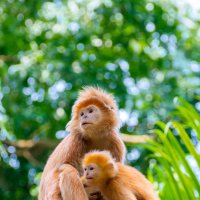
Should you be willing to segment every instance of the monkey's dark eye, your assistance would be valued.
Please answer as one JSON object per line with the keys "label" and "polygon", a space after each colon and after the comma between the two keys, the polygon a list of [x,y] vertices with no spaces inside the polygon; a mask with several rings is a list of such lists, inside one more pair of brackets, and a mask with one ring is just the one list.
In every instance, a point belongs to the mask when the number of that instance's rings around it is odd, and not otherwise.
{"label": "monkey's dark eye", "polygon": [[91,109],[90,108],[89,113],[92,113],[93,111],[93,109]]}
{"label": "monkey's dark eye", "polygon": [[94,167],[90,167],[90,170],[94,170]]}
{"label": "monkey's dark eye", "polygon": [[86,169],[88,168],[84,168],[84,171],[88,170]]}
{"label": "monkey's dark eye", "polygon": [[85,114],[82,112],[81,111],[80,116],[83,116]]}

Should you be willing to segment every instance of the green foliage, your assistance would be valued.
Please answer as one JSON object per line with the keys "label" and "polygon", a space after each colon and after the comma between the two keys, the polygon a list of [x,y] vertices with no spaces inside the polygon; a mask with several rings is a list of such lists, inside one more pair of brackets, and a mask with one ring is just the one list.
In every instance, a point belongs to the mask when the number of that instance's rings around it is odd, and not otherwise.
{"label": "green foliage", "polygon": [[[199,151],[195,145],[198,140],[200,136],[200,118],[199,114],[191,105],[179,98],[177,108],[178,112],[177,113],[178,116],[184,120],[181,123],[176,121],[172,121],[166,124],[160,121],[157,124],[159,128],[154,131],[157,137],[157,141],[152,141],[146,147],[154,153],[151,157],[153,158],[152,164],[150,166],[148,174],[150,179],[157,184],[161,199],[167,199],[171,200],[176,199],[194,200],[200,198],[200,190],[199,192],[200,184],[200,160]],[[196,145],[200,145],[198,142]]]}

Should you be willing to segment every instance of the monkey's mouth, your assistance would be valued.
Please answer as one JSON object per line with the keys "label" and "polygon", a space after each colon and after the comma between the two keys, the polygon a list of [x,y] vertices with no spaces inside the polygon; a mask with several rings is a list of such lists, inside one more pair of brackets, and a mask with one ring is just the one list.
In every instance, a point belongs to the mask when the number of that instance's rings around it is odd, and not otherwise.
{"label": "monkey's mouth", "polygon": [[89,125],[93,123],[85,122],[81,124],[83,125],[81,126]]}
{"label": "monkey's mouth", "polygon": [[92,180],[94,178],[92,177],[87,177],[86,179],[88,180]]}

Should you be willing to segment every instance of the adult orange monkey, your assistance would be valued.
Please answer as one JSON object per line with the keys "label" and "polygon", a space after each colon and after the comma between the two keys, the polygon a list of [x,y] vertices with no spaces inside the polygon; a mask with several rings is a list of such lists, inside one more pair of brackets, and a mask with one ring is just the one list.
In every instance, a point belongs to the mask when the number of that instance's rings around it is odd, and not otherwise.
{"label": "adult orange monkey", "polygon": [[56,148],[49,158],[45,167],[41,178],[39,196],[39,200],[87,200],[88,198],[79,177],[82,173],[81,161],[85,153],[95,149],[100,150],[106,150],[110,151],[112,155],[118,162],[122,162],[124,157],[124,145],[118,134],[119,123],[118,122],[117,106],[113,96],[99,88],[89,87],[85,87],[80,93],[78,98],[73,107],[72,112],[72,120],[68,123],[67,128],[70,133]]}

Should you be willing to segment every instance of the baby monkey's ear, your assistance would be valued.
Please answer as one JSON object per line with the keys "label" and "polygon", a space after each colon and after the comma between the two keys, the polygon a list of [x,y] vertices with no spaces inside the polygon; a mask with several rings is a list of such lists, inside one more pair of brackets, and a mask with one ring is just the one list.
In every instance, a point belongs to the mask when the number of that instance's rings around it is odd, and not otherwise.
{"label": "baby monkey's ear", "polygon": [[109,177],[112,178],[116,176],[118,171],[118,169],[116,163],[112,162],[109,162],[106,166],[106,170],[108,174]]}

